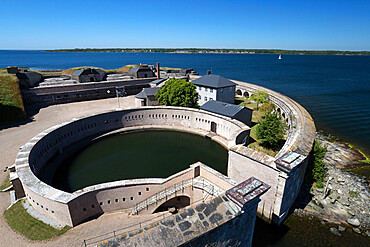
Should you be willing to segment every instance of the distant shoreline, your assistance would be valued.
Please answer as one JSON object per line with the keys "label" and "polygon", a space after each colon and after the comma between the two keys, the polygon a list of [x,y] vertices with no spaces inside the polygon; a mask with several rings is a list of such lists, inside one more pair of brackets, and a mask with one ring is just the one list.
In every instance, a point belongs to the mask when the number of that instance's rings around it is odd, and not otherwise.
{"label": "distant shoreline", "polygon": [[196,53],[201,54],[205,53],[218,54],[281,54],[288,55],[286,54],[301,55],[370,55],[370,51],[348,51],[326,50],[319,51],[313,50],[291,50],[269,49],[211,49],[189,48],[183,48],[179,49],[171,48],[76,48],[74,49],[64,49],[46,50],[43,52],[94,52],[109,53],[113,52],[124,53],[161,53],[192,54]]}

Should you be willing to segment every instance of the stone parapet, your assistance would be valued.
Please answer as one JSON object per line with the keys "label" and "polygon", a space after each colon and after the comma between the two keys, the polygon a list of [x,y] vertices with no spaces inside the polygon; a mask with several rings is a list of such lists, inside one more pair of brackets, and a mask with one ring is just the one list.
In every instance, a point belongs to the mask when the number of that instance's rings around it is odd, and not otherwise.
{"label": "stone parapet", "polygon": [[[216,123],[219,127],[217,133],[213,133],[211,138],[221,143],[227,148],[237,144],[238,136],[245,132],[249,133],[250,128],[239,121],[198,109],[159,106],[153,107],[132,108],[123,110],[114,110],[78,118],[56,125],[42,132],[33,138],[21,148],[15,163],[15,168],[23,187],[23,193],[17,192],[18,197],[26,195],[28,201],[42,214],[46,215],[54,220],[67,225],[75,225],[89,217],[106,212],[121,209],[127,209],[148,198],[162,189],[177,183],[194,178],[194,168],[187,169],[166,179],[153,178],[124,180],[94,185],[69,193],[54,188],[48,184],[57,167],[57,162],[50,162],[50,158],[56,155],[63,155],[71,146],[75,149],[82,139],[85,142],[115,131],[128,131],[153,128],[172,129],[194,133],[205,136],[209,135],[211,128],[211,123]],[[220,180],[223,187],[228,186],[226,180],[222,180],[222,176],[216,175],[208,169],[201,168],[199,172],[208,177]],[[124,193],[131,199],[124,202],[119,198],[120,203],[111,203],[117,195]],[[140,196],[136,195],[140,191]]]}

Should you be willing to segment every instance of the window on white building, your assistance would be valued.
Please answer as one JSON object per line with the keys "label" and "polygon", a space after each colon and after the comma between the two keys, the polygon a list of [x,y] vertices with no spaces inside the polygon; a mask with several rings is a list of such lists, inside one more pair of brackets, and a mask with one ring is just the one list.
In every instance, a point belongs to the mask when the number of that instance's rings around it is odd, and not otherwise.
{"label": "window on white building", "polygon": [[211,94],[213,91],[212,87],[210,90]]}
{"label": "window on white building", "polygon": [[208,88],[205,88],[206,93],[208,90]]}
{"label": "window on white building", "polygon": [[201,100],[201,96],[199,95],[198,99]]}
{"label": "window on white building", "polygon": [[211,98],[210,96],[210,100],[213,100],[212,96]]}
{"label": "window on white building", "polygon": [[207,97],[205,97],[205,101],[207,101]]}

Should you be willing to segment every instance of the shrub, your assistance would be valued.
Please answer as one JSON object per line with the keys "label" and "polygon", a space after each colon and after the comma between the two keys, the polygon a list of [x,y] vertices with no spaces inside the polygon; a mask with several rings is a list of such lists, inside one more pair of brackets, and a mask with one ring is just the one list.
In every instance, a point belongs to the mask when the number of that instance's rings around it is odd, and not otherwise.
{"label": "shrub", "polygon": [[317,182],[316,185],[316,187],[321,189],[322,188],[324,187],[323,182]]}
{"label": "shrub", "polygon": [[272,112],[276,107],[275,104],[274,104],[270,102],[267,102],[263,104],[260,107],[260,111],[261,111],[267,114]]}
{"label": "shrub", "polygon": [[315,140],[313,148],[310,154],[309,161],[306,173],[306,182],[311,184],[314,182],[318,183],[318,181],[322,183],[326,173],[325,164],[323,161],[326,151],[327,147],[326,146],[322,147],[320,142]]}
{"label": "shrub", "polygon": [[260,121],[258,126],[256,128],[256,136],[259,141],[260,141],[261,145],[269,148],[276,149],[280,146],[279,145],[280,141],[284,139],[285,132],[286,128],[286,124],[282,121],[281,117],[276,113],[271,113],[266,115],[264,119]]}

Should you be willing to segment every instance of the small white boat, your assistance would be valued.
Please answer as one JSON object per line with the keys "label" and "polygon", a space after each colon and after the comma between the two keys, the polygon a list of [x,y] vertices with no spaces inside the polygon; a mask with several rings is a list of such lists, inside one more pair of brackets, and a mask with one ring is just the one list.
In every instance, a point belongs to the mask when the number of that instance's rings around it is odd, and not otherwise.
{"label": "small white boat", "polygon": [[280,54],[278,58],[280,61],[282,58],[282,56]]}

